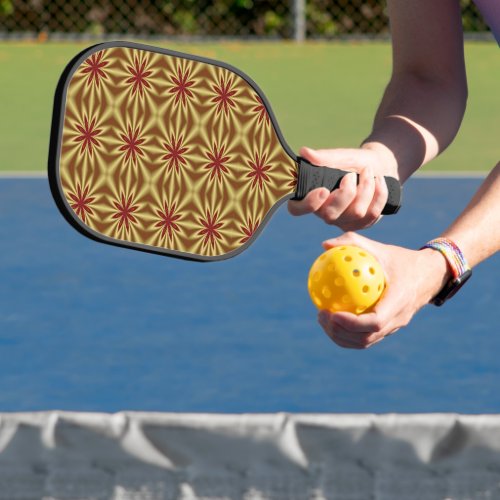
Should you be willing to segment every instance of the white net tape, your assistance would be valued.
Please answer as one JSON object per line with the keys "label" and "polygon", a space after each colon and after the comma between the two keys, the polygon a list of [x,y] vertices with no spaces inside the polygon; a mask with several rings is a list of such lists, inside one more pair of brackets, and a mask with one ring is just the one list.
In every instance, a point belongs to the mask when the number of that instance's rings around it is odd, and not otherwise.
{"label": "white net tape", "polygon": [[43,412],[0,414],[0,500],[216,500],[449,500],[500,500],[500,415],[478,415],[430,414],[414,415],[274,414],[258,415],[138,413],[132,412],[112,414]]}

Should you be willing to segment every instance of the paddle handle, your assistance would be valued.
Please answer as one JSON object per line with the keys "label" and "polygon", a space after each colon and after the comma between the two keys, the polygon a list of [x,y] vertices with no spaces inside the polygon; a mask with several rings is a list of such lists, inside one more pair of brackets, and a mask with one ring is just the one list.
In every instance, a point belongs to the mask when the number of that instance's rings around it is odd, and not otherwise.
{"label": "paddle handle", "polygon": [[[323,166],[315,166],[303,158],[299,157],[297,159],[299,167],[298,176],[297,189],[293,200],[302,200],[311,190],[321,187],[325,187],[331,191],[338,188],[343,177],[349,173],[339,169]],[[387,202],[382,212],[383,215],[395,214],[401,206],[402,190],[400,183],[395,177],[384,176],[388,190],[388,197]],[[359,182],[359,174],[357,174],[357,182]]]}

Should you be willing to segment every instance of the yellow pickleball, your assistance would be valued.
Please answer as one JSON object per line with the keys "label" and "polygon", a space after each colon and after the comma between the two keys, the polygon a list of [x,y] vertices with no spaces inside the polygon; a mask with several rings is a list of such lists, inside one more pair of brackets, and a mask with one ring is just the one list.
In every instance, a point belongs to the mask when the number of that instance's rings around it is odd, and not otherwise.
{"label": "yellow pickleball", "polygon": [[385,279],[382,267],[375,257],[365,250],[355,246],[340,246],[329,249],[317,258],[310,270],[308,280],[308,290],[314,304],[320,309],[325,309],[332,312],[347,311],[357,314],[368,312],[377,302],[385,289]]}

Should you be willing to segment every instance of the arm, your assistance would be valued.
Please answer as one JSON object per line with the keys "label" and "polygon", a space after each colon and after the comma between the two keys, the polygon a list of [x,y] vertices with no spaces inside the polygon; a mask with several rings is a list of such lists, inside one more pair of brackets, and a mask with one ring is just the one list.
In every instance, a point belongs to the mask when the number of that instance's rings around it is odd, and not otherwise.
{"label": "arm", "polygon": [[389,0],[388,5],[393,43],[393,73],[375,117],[372,133],[364,142],[362,147],[383,152],[391,169],[396,171],[403,182],[419,167],[434,158],[451,143],[459,129],[466,105],[467,91],[459,1],[453,0],[423,0],[414,2],[395,0]]}
{"label": "arm", "polygon": [[500,250],[500,161],[482,184],[464,211],[442,235],[453,240],[462,250],[471,267],[476,265]]}
{"label": "arm", "polygon": [[[353,233],[347,233],[340,237],[324,243],[325,248],[345,244],[355,244],[365,248],[378,258],[386,272],[387,288],[381,300],[376,306],[373,312],[358,316],[348,313],[340,313],[332,314],[326,311],[320,311],[319,320],[326,333],[340,346],[354,348],[366,348],[380,341],[386,336],[407,325],[417,311],[430,301],[441,289],[451,276],[445,259],[440,253],[430,249],[417,251],[378,243]],[[500,162],[488,176],[463,212],[441,235],[454,241],[461,248],[471,268],[500,250]]]}
{"label": "arm", "polygon": [[323,188],[313,191],[302,201],[289,202],[289,210],[294,216],[313,212],[330,224],[334,224],[345,230],[353,230],[369,226],[377,221],[387,198],[387,191],[380,179],[383,175],[394,176],[404,182],[418,167],[427,162],[443,151],[456,135],[465,109],[467,92],[460,13],[458,0],[389,0],[388,4],[393,44],[393,68],[392,75],[375,117],[372,131],[359,149],[327,149],[315,151],[304,147],[299,153],[314,164],[331,166],[360,173],[360,185],[356,186],[354,176],[345,176],[339,189],[330,194]]}

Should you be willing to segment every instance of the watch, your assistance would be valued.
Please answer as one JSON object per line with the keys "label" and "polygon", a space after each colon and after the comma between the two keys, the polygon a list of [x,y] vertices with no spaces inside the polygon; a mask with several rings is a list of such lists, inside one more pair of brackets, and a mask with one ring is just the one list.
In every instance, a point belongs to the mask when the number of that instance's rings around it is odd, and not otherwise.
{"label": "watch", "polygon": [[424,245],[421,249],[428,248],[438,251],[444,256],[452,273],[452,277],[445,285],[442,289],[430,302],[439,307],[456,294],[472,275],[472,271],[459,247],[451,240],[447,238],[438,238],[430,241]]}

